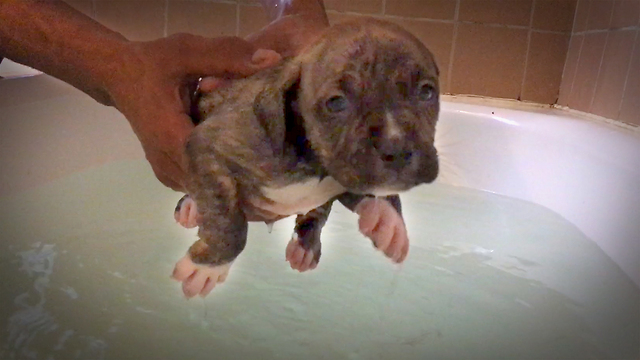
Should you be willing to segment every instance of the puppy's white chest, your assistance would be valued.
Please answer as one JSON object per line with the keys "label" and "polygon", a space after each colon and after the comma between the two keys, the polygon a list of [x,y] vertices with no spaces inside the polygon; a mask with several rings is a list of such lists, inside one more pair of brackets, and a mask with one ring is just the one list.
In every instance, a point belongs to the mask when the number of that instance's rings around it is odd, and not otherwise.
{"label": "puppy's white chest", "polygon": [[274,203],[266,206],[265,210],[281,215],[305,214],[314,209],[322,205],[332,198],[344,192],[346,189],[330,176],[323,179],[314,178],[298,183],[279,188],[271,188],[265,187],[261,189],[264,196]]}

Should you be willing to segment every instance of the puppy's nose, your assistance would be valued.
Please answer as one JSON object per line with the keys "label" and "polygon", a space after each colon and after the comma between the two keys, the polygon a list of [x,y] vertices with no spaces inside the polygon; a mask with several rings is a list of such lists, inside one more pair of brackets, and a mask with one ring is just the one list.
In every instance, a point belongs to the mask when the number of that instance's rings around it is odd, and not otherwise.
{"label": "puppy's nose", "polygon": [[402,138],[388,138],[372,136],[373,145],[380,157],[387,167],[398,170],[405,167],[409,164],[413,154],[411,150],[407,148]]}

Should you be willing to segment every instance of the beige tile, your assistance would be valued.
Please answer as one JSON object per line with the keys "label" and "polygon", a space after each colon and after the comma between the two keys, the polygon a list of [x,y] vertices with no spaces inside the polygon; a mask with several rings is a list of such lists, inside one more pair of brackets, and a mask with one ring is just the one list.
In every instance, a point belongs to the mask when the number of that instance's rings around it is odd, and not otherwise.
{"label": "beige tile", "polygon": [[256,6],[240,5],[240,15],[239,32],[239,36],[245,37],[263,28],[269,23],[267,15],[261,6]]}
{"label": "beige tile", "polygon": [[613,11],[611,26],[613,28],[622,28],[637,25],[640,20],[640,0],[616,0],[614,4]]}
{"label": "beige tile", "polygon": [[90,0],[65,0],[66,3],[73,7],[77,10],[83,13],[88,16],[93,16],[93,8],[92,1]]}
{"label": "beige tile", "polygon": [[327,10],[334,10],[342,12],[355,12],[363,14],[382,14],[383,0],[324,0],[324,3]]}
{"label": "beige tile", "polygon": [[460,0],[459,20],[476,22],[485,24],[490,23],[510,25],[514,25],[529,26],[533,1],[531,0]]}
{"label": "beige tile", "polygon": [[578,0],[574,21],[573,28],[573,33],[583,32],[587,29],[587,25],[591,0]]}
{"label": "beige tile", "polygon": [[587,30],[601,30],[609,28],[614,2],[613,0],[591,0],[589,10],[589,14],[587,22]]}
{"label": "beige tile", "polygon": [[449,92],[448,75],[452,45],[454,25],[447,23],[405,19],[402,20],[390,18],[388,19],[397,23],[413,34],[427,46],[434,56],[440,71],[440,88],[443,93]]}
{"label": "beige tile", "polygon": [[95,11],[96,19],[107,27],[119,32],[131,40],[149,40],[164,37],[165,8],[165,3],[161,1],[95,1]]}
{"label": "beige tile", "polygon": [[636,38],[635,49],[633,56],[629,74],[628,74],[626,87],[622,103],[620,114],[618,119],[622,121],[640,126],[640,34],[638,34]]}
{"label": "beige tile", "polygon": [[385,14],[391,15],[432,19],[453,20],[455,15],[456,0],[386,0],[386,10]]}
{"label": "beige tile", "polygon": [[167,22],[167,31],[168,35],[179,33],[190,33],[203,36],[211,37],[236,35],[237,13],[237,4],[194,1],[180,1],[170,0],[169,4]]}
{"label": "beige tile", "polygon": [[597,82],[595,93],[590,112],[602,116],[612,119],[617,119],[626,81],[634,43],[636,35],[636,30],[627,30],[625,31],[613,31],[609,33],[601,66]]}
{"label": "beige tile", "polygon": [[527,46],[527,30],[485,26],[474,24],[459,24],[452,68],[452,77],[450,81],[450,89],[452,93],[465,94],[475,94],[495,97],[516,99],[520,96]]}
{"label": "beige tile", "polygon": [[597,80],[600,65],[606,41],[607,33],[591,33],[584,35],[584,39],[577,67],[572,91],[568,102],[568,106],[574,109],[588,112],[592,101],[595,90],[595,84]]}
{"label": "beige tile", "polygon": [[532,32],[528,55],[527,66],[522,95],[522,100],[534,101],[539,103],[550,104],[556,103],[558,98],[562,75],[570,38],[570,34],[562,34],[544,33]]}
{"label": "beige tile", "polygon": [[584,35],[573,35],[571,38],[568,51],[560,89],[558,104],[568,106],[570,96],[575,77],[577,67],[580,53],[584,38]]}
{"label": "beige tile", "polygon": [[534,7],[533,28],[539,30],[544,30],[570,32],[572,29],[577,0],[536,0]]}

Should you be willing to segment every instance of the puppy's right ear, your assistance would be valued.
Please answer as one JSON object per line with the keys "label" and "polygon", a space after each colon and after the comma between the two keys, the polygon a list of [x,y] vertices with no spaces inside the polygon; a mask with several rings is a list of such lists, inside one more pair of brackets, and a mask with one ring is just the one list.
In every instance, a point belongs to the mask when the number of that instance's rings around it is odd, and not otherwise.
{"label": "puppy's right ear", "polygon": [[300,79],[301,69],[301,64],[297,61],[293,60],[285,65],[275,78],[268,82],[264,90],[260,92],[256,98],[253,106],[253,110],[258,120],[264,129],[271,142],[274,153],[279,155],[283,152],[286,130],[285,122],[286,112],[290,107],[291,95],[298,97],[291,92],[295,92]]}

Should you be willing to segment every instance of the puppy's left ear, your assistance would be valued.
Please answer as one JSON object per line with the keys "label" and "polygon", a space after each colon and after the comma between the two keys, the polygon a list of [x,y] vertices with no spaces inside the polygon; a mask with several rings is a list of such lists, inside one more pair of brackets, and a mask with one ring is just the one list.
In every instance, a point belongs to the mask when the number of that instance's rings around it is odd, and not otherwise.
{"label": "puppy's left ear", "polygon": [[279,75],[266,85],[265,89],[259,93],[254,102],[253,109],[254,113],[270,139],[274,153],[277,154],[282,154],[286,130],[285,124],[286,110],[291,108],[290,101],[296,97],[297,88],[300,81],[301,65],[298,61],[293,60],[284,66]]}

